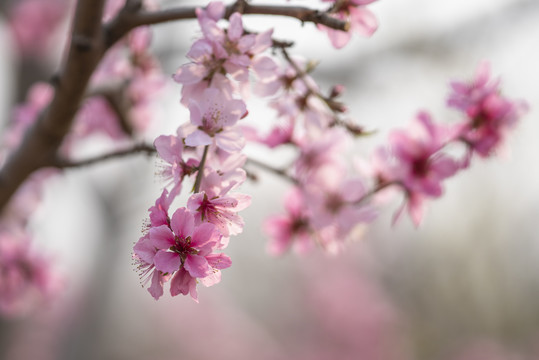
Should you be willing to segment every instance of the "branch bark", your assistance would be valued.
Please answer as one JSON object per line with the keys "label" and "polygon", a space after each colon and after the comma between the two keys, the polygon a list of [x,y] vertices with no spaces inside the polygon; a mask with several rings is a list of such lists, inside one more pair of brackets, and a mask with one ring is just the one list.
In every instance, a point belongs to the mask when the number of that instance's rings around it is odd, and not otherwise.
{"label": "branch bark", "polygon": [[[107,25],[107,31],[108,37],[106,43],[111,44],[115,42],[136,27],[146,25],[153,25],[173,21],[196,18],[196,7],[180,7],[150,12],[140,11],[142,12],[125,11],[121,12],[116,18]],[[244,14],[251,14],[285,16],[295,18],[303,22],[310,22],[323,25],[337,30],[348,31],[350,26],[348,22],[340,20],[331,16],[325,12],[300,6],[284,6],[252,5],[243,1],[238,1],[226,7],[226,13],[225,17],[227,18],[235,11],[239,11]]]}
{"label": "branch bark", "polygon": [[78,0],[72,28],[71,41],[68,56],[64,66],[60,73],[55,91],[55,95],[50,105],[41,115],[34,126],[29,129],[18,149],[7,159],[6,163],[0,172],[0,210],[4,208],[21,183],[36,169],[53,165],[55,160],[57,151],[69,129],[82,98],[91,75],[96,67],[105,50],[101,22],[104,0]]}

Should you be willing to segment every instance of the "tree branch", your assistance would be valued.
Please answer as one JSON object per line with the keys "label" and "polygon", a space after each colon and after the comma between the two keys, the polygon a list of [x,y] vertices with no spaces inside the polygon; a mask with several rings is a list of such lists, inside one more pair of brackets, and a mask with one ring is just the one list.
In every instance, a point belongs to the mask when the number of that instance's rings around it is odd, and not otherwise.
{"label": "tree branch", "polygon": [[53,165],[55,160],[57,151],[71,126],[74,116],[77,111],[90,77],[96,67],[104,52],[103,37],[101,22],[104,0],[78,0],[72,30],[70,46],[67,59],[59,76],[54,98],[49,106],[36,121],[26,134],[20,146],[10,155],[0,173],[0,211],[3,209],[17,189],[31,173],[37,169]]}
{"label": "tree branch", "polygon": [[285,169],[279,169],[260,161],[255,159],[249,158],[247,160],[247,164],[251,164],[260,168],[264,170],[272,173],[282,177],[290,181],[295,184],[299,183],[296,179],[290,175],[289,175]]}
{"label": "tree branch", "polygon": [[200,190],[201,182],[203,177],[204,169],[208,151],[209,149],[209,144],[204,147],[203,155],[201,160],[198,166],[198,170],[195,182],[193,188],[193,192],[197,194]]}
{"label": "tree branch", "polygon": [[104,161],[128,156],[140,153],[145,153],[148,155],[154,154],[156,152],[155,148],[151,145],[142,143],[135,145],[131,148],[120,150],[106,154],[83,160],[79,161],[73,161],[61,159],[58,159],[54,166],[60,169],[73,168],[77,168],[95,164]]}
{"label": "tree branch", "polygon": [[[126,10],[119,13],[118,16],[107,25],[107,44],[112,44],[136,27],[144,25],[153,25],[172,21],[190,19],[196,18],[196,7],[181,7],[149,12],[143,11],[130,11]],[[281,6],[259,5],[252,5],[244,1],[237,1],[227,7],[225,18],[228,18],[235,10],[245,14],[271,15],[292,17],[304,22],[310,22],[323,25],[337,30],[348,31],[350,26],[348,22],[340,20],[331,16],[325,12],[300,6]]]}

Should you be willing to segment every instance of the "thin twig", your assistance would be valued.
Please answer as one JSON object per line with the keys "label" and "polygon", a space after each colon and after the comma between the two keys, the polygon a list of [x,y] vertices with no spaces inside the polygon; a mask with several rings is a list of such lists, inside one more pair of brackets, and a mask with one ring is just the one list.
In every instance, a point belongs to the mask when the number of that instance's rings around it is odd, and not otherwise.
{"label": "thin twig", "polygon": [[202,158],[198,166],[198,170],[193,190],[194,193],[198,193],[200,190],[201,183],[203,176],[204,168],[209,148],[209,144],[204,147],[204,151],[202,157]]}
{"label": "thin twig", "polygon": [[279,47],[285,59],[297,73],[297,77],[301,80],[306,87],[308,91],[305,97],[313,95],[326,104],[333,114],[333,121],[329,125],[330,127],[337,126],[343,127],[354,136],[365,135],[370,134],[364,130],[362,126],[347,122],[339,117],[340,114],[346,111],[346,106],[332,97],[326,97],[317,89],[313,87],[311,83],[306,79],[308,75],[306,71],[300,68],[296,62],[291,57],[285,47]]}
{"label": "thin twig", "polygon": [[149,155],[153,154],[157,151],[152,145],[141,143],[143,144],[137,144],[130,148],[116,151],[87,159],[83,160],[76,161],[72,161],[59,159],[55,167],[62,169],[71,168],[78,168],[102,162],[107,160],[125,157],[131,155],[142,153],[145,153]]}

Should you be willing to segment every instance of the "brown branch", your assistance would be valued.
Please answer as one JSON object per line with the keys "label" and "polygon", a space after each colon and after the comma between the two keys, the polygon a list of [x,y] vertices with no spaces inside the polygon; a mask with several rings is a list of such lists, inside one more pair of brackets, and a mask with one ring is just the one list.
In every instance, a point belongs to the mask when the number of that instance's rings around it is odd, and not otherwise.
{"label": "brown branch", "polygon": [[[196,7],[181,7],[149,12],[145,11],[132,11],[124,9],[118,16],[107,25],[107,38],[106,43],[110,44],[114,43],[125,35],[131,30],[139,26],[148,25],[153,25],[172,21],[190,19],[196,18]],[[337,30],[348,31],[350,26],[348,22],[337,19],[325,12],[300,6],[281,6],[259,5],[252,5],[244,1],[237,1],[227,7],[225,18],[228,18],[234,11],[238,11],[246,15],[250,14],[283,16],[295,18],[302,22],[310,22],[323,25]]]}
{"label": "brown branch", "polygon": [[32,172],[40,168],[52,166],[55,160],[57,151],[71,126],[75,114],[84,95],[88,81],[104,52],[102,27],[101,22],[104,0],[79,0],[75,12],[68,55],[63,67],[60,72],[54,98],[49,106],[41,115],[26,134],[20,146],[7,160],[0,172],[0,211],[3,209],[17,189]]}
{"label": "brown branch", "polygon": [[147,155],[151,155],[155,153],[156,149],[151,145],[142,143],[135,145],[131,148],[120,150],[91,158],[83,160],[77,161],[73,161],[61,159],[58,159],[54,166],[61,169],[72,168],[78,168],[102,162],[107,160],[125,157],[131,155],[142,153],[146,153]]}
{"label": "brown branch", "polygon": [[209,148],[209,144],[204,147],[203,155],[201,160],[198,166],[198,170],[195,182],[193,188],[193,192],[197,194],[200,190],[200,188],[203,176],[205,164]]}

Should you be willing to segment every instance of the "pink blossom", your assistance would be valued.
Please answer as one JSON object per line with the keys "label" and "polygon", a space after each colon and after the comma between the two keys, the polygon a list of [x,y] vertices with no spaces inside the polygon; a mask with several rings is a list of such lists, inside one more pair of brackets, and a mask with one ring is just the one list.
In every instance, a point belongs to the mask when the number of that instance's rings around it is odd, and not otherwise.
{"label": "pink blossom", "polygon": [[198,127],[195,131],[188,135],[185,140],[185,144],[189,146],[195,146],[208,145],[213,142],[222,149],[228,152],[236,152],[242,149],[244,145],[244,140],[240,132],[230,128],[240,119],[247,114],[244,101],[233,99],[229,99],[220,93],[219,89],[209,88],[204,91],[202,101],[191,100],[189,106],[191,123]]}
{"label": "pink blossom", "polygon": [[[210,276],[219,271],[230,266],[230,259],[225,255],[221,255],[222,261],[216,261],[212,253],[219,242],[220,236],[213,224],[203,223],[196,226],[193,214],[184,208],[179,208],[172,216],[170,226],[164,225],[151,228],[149,234],[150,239],[157,252],[153,259],[156,269],[165,274],[172,274],[183,268],[191,278],[204,278]],[[186,274],[182,272],[175,276],[171,285],[171,294],[174,296],[180,293],[184,294],[185,285],[189,283],[189,279],[185,279]],[[196,300],[196,294],[191,293],[192,297]]]}
{"label": "pink blossom", "polygon": [[330,2],[334,3],[334,7],[330,10],[330,14],[334,17],[340,20],[349,22],[351,28],[347,31],[342,31],[329,28],[323,25],[318,25],[318,28],[327,32],[333,46],[338,49],[343,47],[348,43],[351,38],[351,31],[356,32],[362,36],[369,37],[378,29],[378,22],[374,15],[366,6],[367,5],[375,1],[376,0],[323,0],[326,2]]}
{"label": "pink blossom", "polygon": [[193,93],[199,94],[209,87],[219,87],[215,82],[215,76],[226,74],[239,83],[234,84],[224,75],[218,82],[227,83],[226,88],[230,89],[229,94],[237,90],[237,84],[244,95],[248,95],[249,79],[249,72],[251,68],[259,81],[269,81],[275,77],[276,63],[269,57],[260,54],[272,45],[271,30],[258,34],[244,34],[243,24],[241,14],[237,13],[232,14],[229,19],[229,26],[226,30],[220,27],[217,22],[224,16],[224,4],[220,2],[212,2],[204,9],[197,9],[197,16],[204,37],[193,44],[187,55],[192,62],[181,66],[173,76],[174,80],[184,85],[181,102],[186,104]]}
{"label": "pink blossom", "polygon": [[148,290],[154,299],[158,300],[163,294],[163,284],[168,281],[169,277],[156,269],[154,263],[154,259],[157,252],[157,248],[153,244],[148,233],[150,229],[161,225],[170,226],[170,220],[168,212],[172,199],[169,195],[168,191],[164,189],[161,195],[156,201],[154,205],[148,209],[150,213],[150,222],[147,227],[147,231],[139,240],[135,245],[133,251],[133,258],[143,286],[151,279],[151,285]]}
{"label": "pink blossom", "polygon": [[38,82],[32,85],[28,91],[25,102],[16,106],[11,115],[11,122],[3,135],[2,148],[9,151],[16,148],[22,140],[26,131],[38,118],[42,110],[52,101],[54,94],[54,89],[50,84]]}
{"label": "pink blossom", "polygon": [[385,167],[386,173],[379,176],[386,181],[398,183],[406,191],[408,200],[407,206],[415,224],[419,225],[422,215],[422,206],[424,197],[436,198],[442,195],[441,181],[455,174],[460,169],[460,164],[455,160],[439,151],[449,142],[454,139],[454,132],[452,128],[435,124],[427,113],[419,113],[411,128],[406,131],[402,130],[396,130],[390,134],[391,150],[394,159],[386,159],[391,162]]}
{"label": "pink blossom", "polygon": [[307,207],[302,192],[299,188],[294,187],[285,194],[285,203],[286,215],[276,215],[268,217],[265,221],[263,227],[264,231],[269,237],[269,241],[267,247],[268,252],[273,255],[281,255],[286,252],[289,248],[294,247],[297,252],[304,253],[312,247],[311,233]]}
{"label": "pink blossom", "polygon": [[157,248],[153,244],[148,233],[147,233],[138,240],[133,249],[133,259],[140,277],[141,283],[144,287],[150,280],[151,282],[150,288],[148,286],[148,291],[156,301],[164,294],[163,286],[165,282],[169,280],[170,276],[161,272],[155,268],[154,259],[157,252]]}
{"label": "pink blossom", "polygon": [[298,158],[295,163],[295,173],[297,178],[304,182],[312,181],[316,176],[318,171],[324,168],[329,167],[333,168],[342,166],[344,160],[342,156],[343,152],[348,144],[349,139],[346,134],[342,129],[334,128],[322,133],[314,133],[299,142],[299,147],[300,153]]}
{"label": "pink blossom", "polygon": [[35,306],[51,299],[62,286],[62,281],[51,269],[49,261],[38,252],[31,248],[30,237],[20,229],[16,231],[4,229],[0,223],[0,314],[10,316],[16,316],[31,310]]}
{"label": "pink blossom", "polygon": [[177,196],[181,189],[181,185],[183,180],[186,175],[191,175],[195,170],[198,163],[196,160],[192,159],[185,161],[182,156],[184,148],[183,139],[176,136],[169,136],[161,135],[154,141],[154,145],[159,155],[166,163],[166,164],[160,173],[165,179],[169,181],[168,185],[172,184],[171,195],[173,197]]}
{"label": "pink blossom", "polygon": [[369,205],[362,203],[357,203],[365,196],[367,192],[362,180],[357,178],[351,179],[346,179],[346,173],[345,169],[332,168],[324,170],[318,177],[316,182],[308,183],[306,186],[305,197],[307,206],[311,211],[310,215],[311,223],[315,229],[320,230],[329,227],[333,227],[335,238],[330,240],[336,241],[342,244],[351,231],[353,229],[360,224],[365,224],[373,221],[377,217],[377,212]]}
{"label": "pink blossom", "polygon": [[[490,81],[490,66],[485,62],[480,64],[474,80],[470,84],[458,82],[451,83],[452,91],[448,100],[448,106],[454,107],[464,112],[468,118],[461,124],[460,137],[468,146],[471,152],[476,152],[483,157],[489,156],[502,145],[509,131],[513,129],[521,116],[527,111],[527,105],[521,101],[513,101],[501,96],[499,88],[499,80]],[[469,161],[465,161],[466,166]]]}
{"label": "pink blossom", "polygon": [[14,2],[14,6],[10,12],[10,25],[17,44],[21,53],[26,56],[41,56],[50,50],[51,40],[55,31],[61,23],[69,8],[67,1],[63,0],[51,0],[47,1],[41,0],[22,0]]}
{"label": "pink blossom", "polygon": [[281,145],[286,144],[294,144],[294,124],[295,122],[293,118],[288,118],[288,122],[287,120],[286,123],[277,125],[273,127],[269,134],[264,137],[257,137],[256,141],[260,143],[264,144],[270,148],[274,148]]}
{"label": "pink blossom", "polygon": [[197,224],[208,222],[215,225],[224,238],[228,238],[231,235],[236,235],[242,232],[244,224],[243,220],[237,213],[250,205],[251,200],[250,196],[236,193],[228,193],[244,181],[245,177],[245,172],[241,169],[236,169],[236,171],[220,174],[214,171],[204,174],[200,192],[192,195],[188,200],[187,207],[196,214],[195,220]]}

